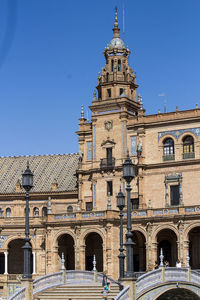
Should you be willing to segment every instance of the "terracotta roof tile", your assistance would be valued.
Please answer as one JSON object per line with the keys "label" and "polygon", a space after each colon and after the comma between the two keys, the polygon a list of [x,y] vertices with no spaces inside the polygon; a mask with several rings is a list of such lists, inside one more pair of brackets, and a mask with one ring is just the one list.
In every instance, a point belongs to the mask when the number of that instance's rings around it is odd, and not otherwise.
{"label": "terracotta roof tile", "polygon": [[26,168],[27,161],[29,161],[30,168],[34,175],[34,186],[31,192],[50,192],[52,189],[52,183],[56,180],[58,185],[57,192],[66,191],[76,191],[77,189],[76,183],[77,183],[75,174],[78,167],[78,162],[79,154],[64,154],[62,155],[50,155],[30,156],[8,157],[0,157],[0,194],[16,193],[20,193],[20,191],[16,192],[16,185],[18,180],[22,181],[22,174]]}

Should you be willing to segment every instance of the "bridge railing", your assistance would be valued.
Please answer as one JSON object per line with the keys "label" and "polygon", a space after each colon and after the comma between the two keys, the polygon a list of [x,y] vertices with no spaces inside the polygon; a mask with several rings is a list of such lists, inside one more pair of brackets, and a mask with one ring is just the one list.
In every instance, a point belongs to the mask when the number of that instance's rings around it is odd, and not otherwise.
{"label": "bridge railing", "polygon": [[164,279],[166,280],[163,280],[167,282],[174,281],[184,281],[182,282],[188,281],[188,268],[184,268],[168,267],[170,268],[165,268],[165,274],[164,272],[165,276]]}
{"label": "bridge railing", "polygon": [[128,286],[124,288],[114,299],[115,300],[129,300],[129,288],[131,287]]}
{"label": "bridge railing", "polygon": [[162,281],[162,273],[161,269],[156,269],[156,270],[149,272],[139,277],[136,282],[136,293],[138,294],[144,290],[145,290],[152,286],[152,285],[156,285],[161,283]]}

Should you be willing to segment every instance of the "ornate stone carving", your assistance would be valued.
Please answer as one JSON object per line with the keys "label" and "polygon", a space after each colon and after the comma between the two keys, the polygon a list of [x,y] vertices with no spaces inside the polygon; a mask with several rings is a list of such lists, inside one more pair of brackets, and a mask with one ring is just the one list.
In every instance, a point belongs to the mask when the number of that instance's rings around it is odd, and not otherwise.
{"label": "ornate stone carving", "polygon": [[108,132],[109,131],[113,128],[113,121],[106,121],[104,122],[105,128]]}

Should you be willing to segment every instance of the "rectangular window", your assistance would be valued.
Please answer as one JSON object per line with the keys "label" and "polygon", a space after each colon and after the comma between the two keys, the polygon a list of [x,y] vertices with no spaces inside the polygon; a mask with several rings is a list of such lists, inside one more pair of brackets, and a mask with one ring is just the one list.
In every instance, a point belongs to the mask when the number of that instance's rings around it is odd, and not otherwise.
{"label": "rectangular window", "polygon": [[112,165],[112,148],[110,147],[111,148],[106,148],[106,155],[107,161],[107,165]]}
{"label": "rectangular window", "polygon": [[110,98],[111,96],[111,89],[107,89],[107,97]]}
{"label": "rectangular window", "polygon": [[113,194],[113,185],[112,181],[107,181],[107,196],[110,196],[108,195],[112,196]]}
{"label": "rectangular window", "polygon": [[139,208],[139,199],[138,198],[135,198],[131,199],[131,202],[132,210],[134,210]]}
{"label": "rectangular window", "polygon": [[86,211],[92,211],[93,207],[93,203],[91,202],[86,202]]}
{"label": "rectangular window", "polygon": [[171,185],[170,188],[170,193],[171,205],[179,205],[180,196],[179,189],[179,185]]}

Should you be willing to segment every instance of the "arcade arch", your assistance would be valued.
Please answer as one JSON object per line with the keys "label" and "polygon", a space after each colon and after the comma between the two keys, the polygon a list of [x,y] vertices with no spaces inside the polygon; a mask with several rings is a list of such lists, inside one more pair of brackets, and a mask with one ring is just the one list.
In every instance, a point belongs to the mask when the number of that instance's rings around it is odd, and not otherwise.
{"label": "arcade arch", "polygon": [[99,273],[103,271],[103,242],[102,238],[99,234],[95,232],[92,232],[85,236],[85,269],[89,271],[93,270],[93,258],[95,254],[96,260],[96,267]]}
{"label": "arcade arch", "polygon": [[178,258],[177,249],[177,237],[174,231],[170,229],[163,229],[157,233],[157,261],[160,262],[160,257],[159,259],[161,248],[163,249],[164,261],[168,262],[170,267],[175,267]]}
{"label": "arcade arch", "polygon": [[67,270],[75,270],[75,256],[74,241],[73,237],[69,234],[62,234],[62,235],[58,237],[58,254],[61,260],[62,254],[62,253],[64,254],[65,264],[66,271]]}
{"label": "arcade arch", "polygon": [[[23,274],[24,268],[24,250],[23,248],[24,244],[24,240],[22,239],[17,239],[10,241],[8,245],[8,273],[11,274]],[[31,252],[31,274],[33,271],[33,257]]]}
{"label": "arcade arch", "polygon": [[135,243],[134,248],[134,271],[137,272],[142,271],[146,271],[146,240],[144,234],[139,231],[133,231],[133,242]]}
{"label": "arcade arch", "polygon": [[199,257],[200,249],[200,226],[199,226],[191,229],[188,234],[189,243],[189,247],[190,267],[193,269],[200,269],[200,255]]}

